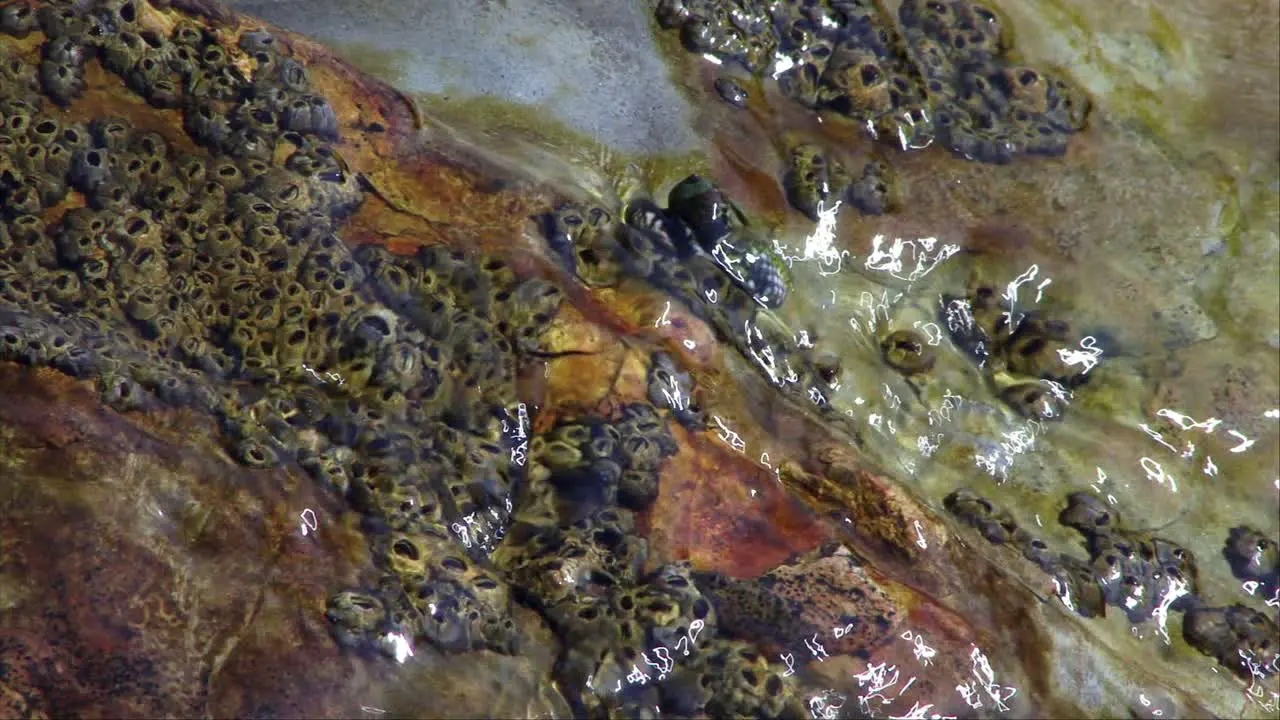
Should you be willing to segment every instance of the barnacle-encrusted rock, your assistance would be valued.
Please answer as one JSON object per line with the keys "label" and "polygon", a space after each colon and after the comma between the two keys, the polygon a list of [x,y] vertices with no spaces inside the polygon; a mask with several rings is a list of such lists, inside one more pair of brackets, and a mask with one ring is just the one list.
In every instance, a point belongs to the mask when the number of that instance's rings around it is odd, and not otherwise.
{"label": "barnacle-encrusted rock", "polygon": [[695,3],[672,0],[660,3],[656,14],[663,27],[678,29],[686,49],[739,64],[756,76],[771,75],[785,95],[808,107],[840,113],[902,149],[923,148],[936,140],[964,158],[1003,164],[1020,155],[1062,155],[1070,135],[1083,127],[1090,107],[1087,98],[1064,78],[1015,63],[1009,56],[1009,39],[996,12],[970,0],[909,0],[899,5],[897,21],[887,16],[879,4],[865,2],[761,4],[744,0],[713,0]]}
{"label": "barnacle-encrusted rock", "polygon": [[[387,633],[403,633],[453,652],[485,647],[511,653],[517,642],[506,586],[483,561],[508,525],[512,487],[524,474],[499,426],[502,410],[514,405],[516,365],[521,354],[535,352],[563,297],[558,287],[543,280],[522,278],[498,259],[436,248],[408,256],[385,252],[353,257],[337,231],[361,202],[365,191],[327,140],[337,139],[338,115],[307,78],[307,69],[264,32],[244,33],[236,50],[196,22],[178,21],[167,38],[142,21],[137,0],[108,0],[87,5],[5,6],[0,28],[13,35],[46,33],[35,66],[16,58],[2,65],[5,137],[23,138],[0,149],[0,192],[6,220],[0,233],[0,350],[5,358],[97,380],[103,401],[121,411],[193,404],[218,415],[230,458],[251,468],[270,468],[296,460],[321,486],[349,497],[365,515],[381,575],[360,592],[335,594],[329,610],[335,633],[344,644],[386,651]],[[182,109],[181,128],[203,152],[175,152],[190,143],[159,130],[135,128],[130,117],[96,117],[85,126],[44,111],[38,92],[65,106],[84,92],[84,64],[97,61],[154,107]],[[627,455],[597,447],[591,461],[617,485]],[[45,209],[61,202],[69,186],[85,194],[86,204],[55,215],[56,225],[44,226]],[[655,473],[654,459],[635,443],[636,473]],[[64,317],[86,331],[62,332],[52,319]]]}
{"label": "barnacle-encrusted rock", "polygon": [[788,669],[771,662],[753,645],[737,640],[715,640],[710,642],[690,667],[679,669],[673,679],[661,687],[664,713],[680,716],[695,716],[704,714],[714,717],[804,718],[808,714],[791,681],[784,677]]}
{"label": "barnacle-encrusted rock", "polygon": [[1053,578],[1059,596],[1065,604],[1088,617],[1104,614],[1106,604],[1120,608],[1132,623],[1139,624],[1151,619],[1159,609],[1183,611],[1198,605],[1199,573],[1193,554],[1173,541],[1127,530],[1120,526],[1119,516],[1100,498],[1085,492],[1072,493],[1059,517],[1061,523],[1078,530],[1085,536],[1089,557],[1087,562],[1069,555],[1053,553],[1044,542],[1018,526],[1008,511],[1000,509],[970,490],[960,489],[947,496],[943,503],[949,511],[965,523],[977,529],[991,542],[1001,544],[1011,542],[1030,561],[1036,564]]}

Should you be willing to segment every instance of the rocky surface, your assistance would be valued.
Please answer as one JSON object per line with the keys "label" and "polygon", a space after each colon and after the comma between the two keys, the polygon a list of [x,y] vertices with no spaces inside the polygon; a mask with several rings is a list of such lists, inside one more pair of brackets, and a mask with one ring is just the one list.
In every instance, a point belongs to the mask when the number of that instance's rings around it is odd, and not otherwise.
{"label": "rocky surface", "polygon": [[[822,298],[814,264],[783,262],[771,232],[810,216],[781,219],[786,154],[798,144],[742,144],[774,91],[747,86],[747,111],[717,100],[707,114],[738,113],[716,133],[715,172],[617,192],[559,185],[552,170],[514,174],[393,90],[286,32],[195,1],[6,4],[6,247],[0,361],[0,698],[7,716],[1263,715],[1275,655],[1263,597],[1236,598],[1232,576],[1274,586],[1266,505],[1224,525],[1228,511],[1190,503],[1198,524],[1223,530],[1209,540],[1155,527],[1187,506],[1161,495],[1137,521],[1128,508],[1147,495],[1107,483],[1124,508],[1126,523],[1098,523],[1103,499],[1072,495],[1069,502],[1037,498],[1022,474],[1013,486],[1033,499],[1005,513],[976,493],[942,499],[957,484],[946,456],[907,469],[893,443],[916,437],[899,395],[934,400],[953,377],[977,378],[992,396],[964,398],[933,417],[975,423],[1018,417],[1034,433],[1065,427],[1094,462],[1111,462],[1116,445],[1097,436],[1134,425],[1133,408],[1096,389],[1125,375],[1083,379],[1056,351],[1080,342],[1060,307],[1029,314],[1024,323],[1000,324],[1002,274],[1065,230],[1050,220],[1001,218],[998,189],[1029,182],[1029,194],[1097,179],[1105,148],[1165,163],[1160,154],[1084,132],[1052,173],[1019,162],[999,169],[923,154],[893,155],[893,181],[912,189],[908,214],[891,201],[853,227],[902,231],[960,220],[954,231],[985,255],[1016,255],[1007,266],[948,275],[935,289],[969,305],[972,322],[946,326],[952,344],[936,347],[924,322],[947,322],[934,311],[860,316],[871,337],[835,354],[830,322],[792,330]],[[170,205],[175,171],[232,167],[250,182],[199,186],[228,200],[196,211],[220,213],[233,241],[194,236],[191,206]],[[216,268],[205,294],[241,303],[232,324],[196,313],[170,329],[166,298],[199,307],[198,285],[178,285],[185,250]],[[285,355],[291,276],[325,306],[299,306],[324,337],[326,314],[339,315],[332,336],[297,357]],[[1112,331],[1128,347],[1169,345],[1188,368],[1202,359],[1195,315],[1174,314],[1156,337]],[[1266,400],[1265,375],[1243,372],[1222,393],[1233,429],[1266,431],[1253,409]],[[1169,646],[1149,622],[1171,567],[1195,581],[1199,598],[1168,608],[1185,617]],[[830,159],[883,178],[868,146],[832,143],[840,130],[793,118]],[[1077,601],[1090,582],[1107,617],[1077,617],[1060,586],[1075,583]],[[921,180],[940,169],[972,185],[959,198]],[[1043,550],[1081,544],[1093,564]],[[1091,432],[1107,402],[1130,409]],[[288,218],[307,213],[323,228],[318,239]],[[1044,549],[1021,529],[1045,519]],[[1207,440],[1225,472],[1243,466]],[[1173,444],[1194,428],[1160,426]],[[1028,386],[1079,392],[1079,403]],[[1239,665],[1231,652],[1247,649],[1256,665]]]}

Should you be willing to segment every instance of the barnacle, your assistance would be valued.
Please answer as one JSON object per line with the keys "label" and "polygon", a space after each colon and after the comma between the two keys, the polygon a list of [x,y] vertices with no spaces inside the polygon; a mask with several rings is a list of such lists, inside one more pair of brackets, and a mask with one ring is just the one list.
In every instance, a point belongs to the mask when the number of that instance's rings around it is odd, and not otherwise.
{"label": "barnacle", "polygon": [[285,129],[305,134],[314,134],[325,140],[336,140],[339,135],[339,122],[335,111],[326,99],[318,95],[309,94],[298,96],[282,110],[281,125]]}
{"label": "barnacle", "polygon": [[877,160],[869,162],[864,166],[861,176],[849,186],[846,195],[854,206],[865,215],[881,215],[890,209],[891,180],[889,167],[886,163]]}
{"label": "barnacle", "polygon": [[791,150],[789,166],[783,178],[783,186],[790,204],[816,222],[822,208],[830,209],[843,194],[850,181],[847,171],[837,159],[828,157],[815,145],[801,144]]}
{"label": "barnacle", "polygon": [[1261,531],[1245,526],[1238,526],[1230,530],[1223,552],[1230,565],[1234,576],[1243,580],[1260,582],[1264,587],[1264,593],[1269,593],[1280,587],[1280,545],[1274,540],[1265,536]]}
{"label": "barnacle", "polygon": [[1112,532],[1120,523],[1119,513],[1098,497],[1086,492],[1077,492],[1068,496],[1068,506],[1059,514],[1059,522],[1066,526],[1071,527],[1087,535]]}
{"label": "barnacle", "polygon": [[87,194],[92,192],[105,182],[111,175],[111,170],[108,151],[98,148],[78,150],[73,157],[70,173],[70,181],[73,187]]}
{"label": "barnacle", "polygon": [[0,31],[19,39],[26,37],[29,33],[40,29],[40,23],[36,13],[32,6],[25,3],[19,2],[10,4],[0,9]]}
{"label": "barnacle", "polygon": [[46,60],[40,64],[40,75],[41,85],[47,95],[56,103],[63,106],[67,106],[80,97],[86,91],[86,85],[83,73],[83,68],[69,63]]}
{"label": "barnacle", "polygon": [[1008,512],[997,508],[986,499],[967,489],[960,489],[947,496],[944,500],[944,505],[952,514],[980,532],[988,541],[999,544],[1006,543],[1013,539],[1018,527]]}
{"label": "barnacle", "polygon": [[1041,420],[1061,420],[1065,413],[1066,403],[1052,388],[1040,382],[1023,382],[1013,384],[1001,391],[1000,397],[1016,412],[1024,417]]}
{"label": "barnacle", "polygon": [[220,152],[231,135],[230,122],[211,101],[201,100],[191,103],[184,111],[184,128],[194,141],[214,152]]}
{"label": "barnacle", "polygon": [[936,360],[936,355],[923,336],[911,330],[898,330],[885,337],[881,344],[881,351],[886,363],[906,375],[916,374],[930,370]]}
{"label": "barnacle", "polygon": [[43,31],[49,38],[72,37],[78,37],[84,34],[88,26],[88,18],[72,6],[52,3],[40,7],[37,12],[38,21]]}

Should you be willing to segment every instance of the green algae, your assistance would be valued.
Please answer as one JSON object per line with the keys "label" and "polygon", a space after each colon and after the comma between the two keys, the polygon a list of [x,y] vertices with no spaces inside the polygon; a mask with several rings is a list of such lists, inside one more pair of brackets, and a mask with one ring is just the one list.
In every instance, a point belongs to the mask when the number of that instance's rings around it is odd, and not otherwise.
{"label": "green algae", "polygon": [[407,67],[414,59],[412,54],[404,50],[386,50],[376,44],[367,42],[348,42],[339,44],[333,44],[344,58],[357,68],[392,85],[401,85],[407,76]]}

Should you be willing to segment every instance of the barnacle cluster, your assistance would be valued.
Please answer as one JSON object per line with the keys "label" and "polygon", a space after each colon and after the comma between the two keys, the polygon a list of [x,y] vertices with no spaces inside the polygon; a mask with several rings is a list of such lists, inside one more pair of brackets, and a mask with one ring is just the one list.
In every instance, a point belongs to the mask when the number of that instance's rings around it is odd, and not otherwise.
{"label": "barnacle cluster", "polygon": [[[657,497],[660,465],[678,450],[662,415],[646,403],[624,406],[615,418],[581,417],[562,422],[531,440],[530,470],[511,526],[492,557],[518,590],[521,599],[540,611],[565,644],[554,674],[579,709],[591,715],[614,714],[627,717],[659,707],[664,714],[695,714],[721,707],[774,717],[780,708],[769,709],[785,694],[781,679],[769,680],[768,667],[758,650],[717,639],[715,609],[699,590],[686,564],[664,565],[645,573],[647,543],[635,533],[635,513],[648,509]],[[735,663],[759,666],[759,676],[742,689],[742,674]],[[715,659],[731,650],[737,651],[728,667]],[[640,673],[651,677],[638,683]]]}
{"label": "barnacle cluster", "polygon": [[[789,684],[749,643],[717,637],[715,610],[683,564],[646,569],[647,543],[635,532],[635,516],[656,501],[661,466],[677,449],[667,418],[699,427],[697,406],[629,405],[611,417],[566,419],[536,434],[515,393],[518,364],[534,352],[561,305],[563,291],[545,279],[520,277],[499,258],[435,245],[404,254],[373,244],[352,248],[341,238],[344,221],[364,200],[362,186],[339,156],[337,115],[284,45],[262,30],[230,36],[137,0],[6,4],[0,13],[0,29],[38,51],[5,53],[0,68],[0,360],[50,367],[95,383],[105,404],[122,411],[188,406],[216,417],[228,455],[248,468],[299,468],[358,511],[375,562],[352,588],[336,588],[325,608],[334,639],[354,652],[400,656],[416,642],[445,651],[519,652],[518,603],[540,611],[564,643],[555,674],[584,712],[638,714],[655,706],[676,714],[802,715]],[[732,275],[700,245],[704,221],[655,209],[618,224],[609,212],[563,209],[548,220],[561,236],[561,257],[582,278],[606,283],[635,272],[658,278],[709,317],[732,305],[735,319],[752,318],[759,304],[745,288],[779,300],[786,290],[777,271]],[[130,117],[99,116],[83,123],[85,78],[103,77],[144,100]],[[654,377],[684,377],[672,359],[658,357]],[[160,111],[182,116],[181,126],[147,117]],[[652,682],[635,683],[638,672],[659,676]]]}
{"label": "barnacle cluster", "polygon": [[[515,368],[556,314],[562,295],[557,287],[539,279],[520,279],[502,261],[436,246],[402,256],[371,245],[352,252],[339,234],[344,219],[361,204],[364,192],[332,143],[340,129],[335,109],[311,85],[307,70],[266,32],[248,30],[233,38],[181,17],[165,35],[155,9],[138,0],[5,5],[0,28],[14,36],[43,35],[36,58],[5,51],[0,73],[0,359],[55,368],[98,383],[104,402],[121,411],[187,404],[215,415],[230,455],[251,468],[297,465],[362,511],[380,575],[361,588],[331,597],[328,610],[338,639],[358,648],[384,647],[397,633],[451,650],[485,647],[509,653],[516,643],[508,586],[486,558],[508,518],[507,500],[520,475],[501,423],[515,401]],[[97,63],[154,108],[181,109],[184,138],[138,127],[129,118],[100,116],[83,125],[52,104],[92,113],[76,105],[90,63]]]}
{"label": "barnacle cluster", "polygon": [[[1183,638],[1194,648],[1217,659],[1221,665],[1244,677],[1276,673],[1280,650],[1280,628],[1263,613],[1239,604],[1228,607],[1209,606],[1201,597],[1195,555],[1173,541],[1125,528],[1116,509],[1090,492],[1070,493],[1058,522],[1079,532],[1084,538],[1089,560],[1051,551],[1045,542],[1019,526],[1012,515],[969,489],[958,489],[944,499],[944,507],[964,524],[974,528],[993,544],[1011,545],[1052,577],[1059,597],[1083,617],[1103,616],[1108,605],[1119,608],[1135,626],[1169,611],[1183,612]],[[1241,540],[1247,531],[1235,529],[1227,545],[1252,544],[1257,540]]]}
{"label": "barnacle cluster", "polygon": [[935,141],[968,159],[1005,164],[1021,154],[1062,155],[1070,135],[1084,126],[1090,102],[1062,77],[1018,64],[1009,56],[1010,38],[998,13],[971,0],[904,0],[895,19],[887,15],[875,0],[660,0],[657,19],[664,28],[677,29],[686,49],[740,65],[755,76],[771,76],[789,98],[810,108],[840,113],[904,149],[924,147]]}
{"label": "barnacle cluster", "polygon": [[1000,398],[1022,416],[1039,420],[1059,420],[1064,416],[1069,392],[1087,382],[1089,365],[1070,362],[1070,352],[1079,341],[1066,321],[1037,310],[1029,310],[1014,306],[1007,298],[1007,291],[976,276],[964,296],[943,295],[939,314],[940,323],[944,323],[955,345],[980,365],[989,378],[998,380]]}
{"label": "barnacle cluster", "polygon": [[851,204],[864,215],[882,215],[892,207],[893,176],[887,164],[879,160],[868,161],[856,178],[844,165],[840,159],[811,143],[800,143],[791,148],[782,179],[782,187],[790,205],[816,222],[822,213],[833,210],[839,203]]}
{"label": "barnacle cluster", "polygon": [[[590,287],[615,286],[627,277],[641,280],[672,295],[710,325],[720,339],[732,345],[790,399],[812,408],[828,420],[848,427],[847,418],[827,401],[827,393],[839,385],[839,365],[807,354],[787,329],[760,316],[763,310],[774,309],[784,303],[790,284],[788,262],[760,229],[710,180],[693,174],[671,188],[666,209],[647,198],[635,198],[625,206],[620,224],[606,208],[581,208],[568,203],[543,217],[548,246],[570,271]],[[656,405],[671,406],[658,400],[663,384],[681,373],[667,369],[650,378],[650,392]],[[698,425],[695,416],[680,419]]]}

